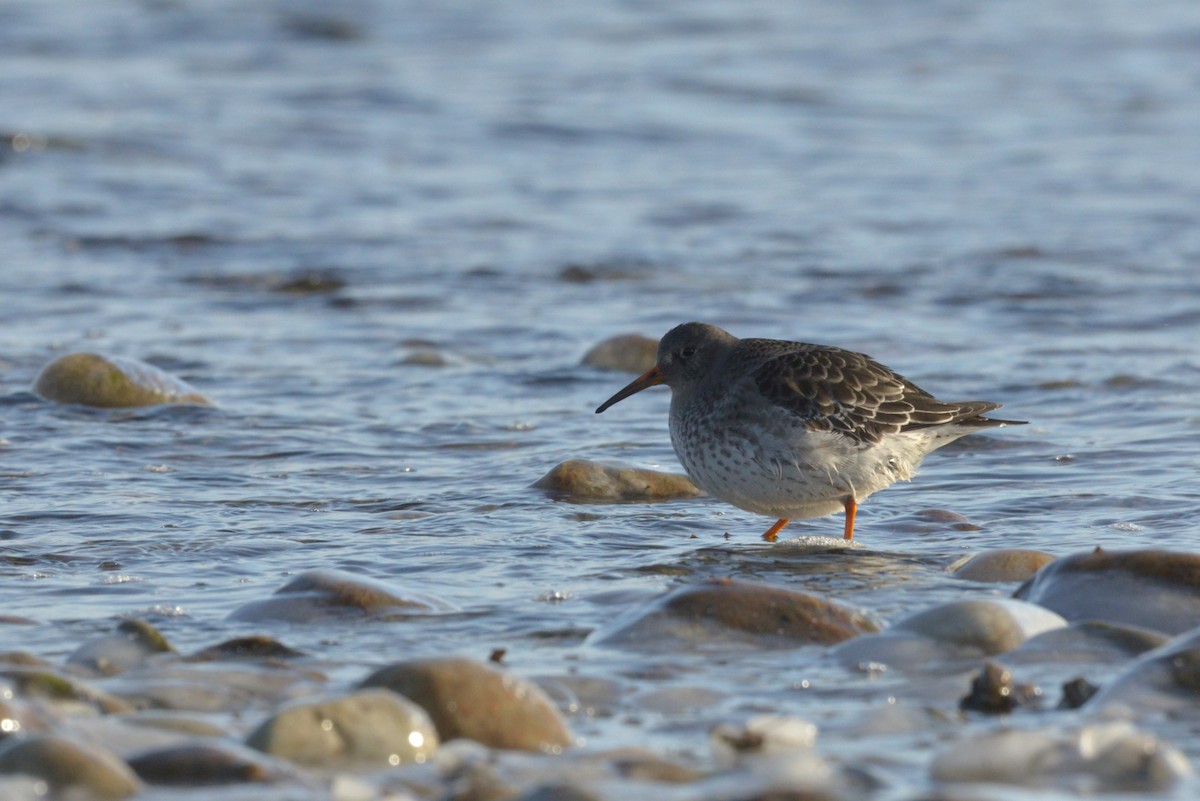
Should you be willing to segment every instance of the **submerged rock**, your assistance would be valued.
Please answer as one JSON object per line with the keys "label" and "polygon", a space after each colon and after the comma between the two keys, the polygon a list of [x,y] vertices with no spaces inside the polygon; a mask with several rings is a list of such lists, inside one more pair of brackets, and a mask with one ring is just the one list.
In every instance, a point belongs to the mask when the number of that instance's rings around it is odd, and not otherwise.
{"label": "submerged rock", "polygon": [[170,404],[211,405],[211,401],[190,385],[158,368],[138,360],[122,357],[112,357],[91,353],[74,353],[60,357],[44,367],[34,382],[33,391],[47,400],[63,403],[74,403],[101,408],[123,408]]}
{"label": "submerged rock", "polygon": [[563,718],[540,688],[508,672],[483,663],[457,658],[434,658],[399,662],[380,669],[363,681],[362,687],[385,687],[420,705],[431,716],[442,741],[460,737],[470,739],[492,748],[529,750],[556,753],[572,744],[572,737]]}
{"label": "submerged rock", "polygon": [[71,795],[99,799],[122,799],[133,795],[141,789],[141,783],[126,763],[111,753],[95,746],[82,744],[63,737],[42,735],[24,739],[8,740],[0,747],[0,773],[19,773],[35,776],[45,782],[51,793],[58,797]]}
{"label": "submerged rock", "polygon": [[114,632],[83,644],[68,657],[68,664],[86,670],[95,675],[115,675],[142,663],[154,655],[173,652],[173,649],[162,634],[150,624],[141,620],[126,620],[117,625]]}
{"label": "submerged rock", "polygon": [[1053,610],[1069,620],[1097,619],[1140,626],[1172,634],[1183,632],[1200,623],[1200,554],[1157,550],[1111,551],[1097,548],[1093,551],[1061,558],[1047,566],[1017,590],[1015,596]]}
{"label": "submerged rock", "polygon": [[970,555],[952,564],[949,569],[957,578],[986,583],[994,583],[1024,581],[1035,575],[1040,568],[1054,560],[1054,556],[1043,551],[1020,549],[998,549]]}
{"label": "submerged rock", "polygon": [[900,668],[914,668],[941,662],[996,655],[1012,650],[1034,635],[1067,625],[1060,616],[1035,605],[1012,600],[971,599],[953,602],[922,611],[903,619],[880,634],[860,637],[838,646],[834,652],[843,663],[860,666],[882,664]]}
{"label": "submerged rock", "polygon": [[309,622],[339,615],[360,616],[379,616],[429,610],[429,606],[420,602],[404,598],[381,582],[333,569],[321,569],[302,573],[277,590],[271,598],[247,604],[232,612],[229,619],[245,621],[281,620],[291,622]]}
{"label": "submerged rock", "polygon": [[611,337],[597,344],[584,355],[582,364],[634,373],[643,373],[656,365],[658,340],[639,334],[624,334]]}
{"label": "submerged rock", "polygon": [[748,638],[762,645],[789,647],[807,644],[833,644],[879,629],[864,615],[819,597],[767,585],[720,580],[697,585],[685,586],[653,601],[631,621],[596,636],[597,643],[647,649],[676,649],[682,643],[700,646],[716,644],[744,643]]}
{"label": "submerged rock", "polygon": [[277,665],[242,661],[214,664],[175,662],[138,668],[108,680],[105,687],[139,709],[186,710],[197,712],[220,712],[243,711],[249,702],[275,704],[305,692],[311,692],[314,684],[324,683],[323,675]]}
{"label": "submerged rock", "polygon": [[573,459],[560,463],[532,486],[563,495],[569,500],[580,502],[641,502],[694,497],[704,494],[686,476],[641,468],[602,464],[594,461]]}
{"label": "submerged rock", "polygon": [[120,698],[91,686],[77,679],[59,674],[52,670],[34,667],[7,666],[0,668],[0,677],[14,689],[19,696],[42,699],[54,703],[74,704],[80,702],[90,705],[100,712],[108,714],[132,711],[132,706]]}
{"label": "submerged rock", "polygon": [[1164,644],[1169,638],[1161,633],[1147,629],[1102,621],[1079,621],[1062,628],[1049,630],[1030,638],[1018,648],[1006,654],[1006,661],[1023,664],[1080,662],[1085,663],[1121,663]]}
{"label": "submerged rock", "polygon": [[425,762],[438,747],[438,735],[430,718],[421,707],[389,690],[380,688],[363,690],[351,694],[319,701],[300,702],[278,711],[247,737],[247,744],[256,749],[303,765],[326,766],[353,764],[382,767]]}
{"label": "submerged rock", "polygon": [[1180,752],[1150,734],[1136,730],[1127,723],[1105,723],[1069,730],[1051,728],[1032,730],[1006,729],[960,738],[936,756],[931,767],[932,779],[943,782],[984,782],[1036,787],[1059,787],[1079,792],[1157,790],[1166,789],[1191,773],[1187,760]]}
{"label": "submerged rock", "polygon": [[1158,713],[1193,719],[1200,716],[1200,627],[1146,653],[1129,665],[1087,701],[1086,708],[1124,707],[1137,714]]}

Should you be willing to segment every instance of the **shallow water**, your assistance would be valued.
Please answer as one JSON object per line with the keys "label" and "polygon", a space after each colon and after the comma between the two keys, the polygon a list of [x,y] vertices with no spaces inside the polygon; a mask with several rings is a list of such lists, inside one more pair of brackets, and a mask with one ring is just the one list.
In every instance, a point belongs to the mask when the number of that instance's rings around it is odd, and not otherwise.
{"label": "shallow water", "polygon": [[[617,681],[625,707],[570,721],[591,747],[642,744],[702,760],[709,726],[767,708],[818,722],[825,756],[871,764],[889,799],[922,792],[935,734],[903,740],[853,735],[878,699],[922,692],[905,681],[853,674],[826,662],[818,649],[639,654],[585,644],[586,635],[668,588],[710,577],[749,578],[835,597],[887,620],[964,595],[1006,595],[1012,587],[968,584],[944,573],[959,555],[997,547],[1029,547],[1064,554],[1097,546],[1196,549],[1200,262],[1200,22],[1193,3],[1009,3],[393,3],[80,3],[12,2],[0,7],[2,326],[0,330],[0,608],[37,624],[7,627],[8,644],[55,660],[127,615],[150,619],[183,651],[238,633],[266,633],[325,658],[335,680],[356,681],[378,664],[423,653],[484,656],[495,647],[525,676],[579,675]],[[647,505],[585,505],[556,501],[528,485],[566,457],[601,459],[678,470],[666,433],[667,391],[645,393],[597,417],[591,411],[629,378],[578,364],[591,344],[629,330],[656,336],[687,319],[709,320],[738,334],[822,342],[865,351],[942,397],[993,399],[1030,425],[968,438],[931,456],[915,481],[874,496],[859,512],[857,551],[812,551],[785,540],[840,532],[840,518],[793,523],[774,547],[758,540],[770,522],[706,499]],[[226,622],[228,613],[312,567],[340,567],[440,601],[444,613],[398,624],[267,626]],[[193,383],[219,405],[110,412],[46,404],[27,391],[43,364],[74,349],[143,358]],[[1164,726],[1168,740],[1195,758],[1200,737]],[[964,527],[926,510],[951,510],[975,525]]]}

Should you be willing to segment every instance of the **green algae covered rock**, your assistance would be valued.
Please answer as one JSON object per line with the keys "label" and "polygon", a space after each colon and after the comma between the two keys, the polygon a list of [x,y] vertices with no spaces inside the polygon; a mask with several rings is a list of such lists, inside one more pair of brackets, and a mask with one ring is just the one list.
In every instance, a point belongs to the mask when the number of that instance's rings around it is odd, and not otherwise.
{"label": "green algae covered rock", "polygon": [[62,403],[72,403],[103,408],[126,408],[170,404],[211,405],[211,401],[184,381],[144,362],[122,357],[112,357],[91,353],[73,353],[58,358],[43,368],[33,385],[33,391],[47,400]]}

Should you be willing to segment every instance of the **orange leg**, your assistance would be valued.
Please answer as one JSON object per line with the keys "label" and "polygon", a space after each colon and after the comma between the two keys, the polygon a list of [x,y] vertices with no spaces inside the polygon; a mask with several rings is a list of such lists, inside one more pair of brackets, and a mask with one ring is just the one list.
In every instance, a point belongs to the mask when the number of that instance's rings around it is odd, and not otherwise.
{"label": "orange leg", "polygon": [[853,497],[849,496],[844,501],[845,516],[844,529],[844,540],[853,540],[854,525],[857,507],[857,503]]}
{"label": "orange leg", "polygon": [[769,528],[762,536],[762,539],[769,542],[776,542],[778,532],[784,528],[789,523],[789,519],[779,519],[776,523]]}

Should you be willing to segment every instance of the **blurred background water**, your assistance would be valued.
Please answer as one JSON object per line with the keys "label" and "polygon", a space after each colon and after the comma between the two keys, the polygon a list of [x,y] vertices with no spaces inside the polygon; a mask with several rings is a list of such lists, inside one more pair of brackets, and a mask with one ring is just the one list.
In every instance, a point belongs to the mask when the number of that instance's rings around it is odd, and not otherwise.
{"label": "blurred background water", "polygon": [[[295,627],[269,631],[294,646],[323,652],[347,680],[392,658],[504,648],[519,672],[622,677],[636,698],[680,684],[709,692],[709,703],[574,722],[593,744],[651,743],[680,754],[700,752],[711,721],[763,706],[812,717],[833,731],[832,750],[872,746],[837,741],[838,723],[860,715],[870,680],[823,665],[817,652],[748,653],[741,661],[657,653],[651,679],[637,656],[585,646],[586,633],[663,588],[709,576],[748,577],[839,597],[886,620],[965,593],[943,568],[964,552],[1028,546],[1063,554],[1095,546],[1197,549],[1200,358],[1200,18],[1194,1],[782,2],[263,2],[9,0],[0,4],[0,605],[39,624],[8,629],[8,644],[55,659],[125,615],[149,618],[185,647],[247,629],[224,616],[311,567],[340,567],[442,600],[450,612],[415,622]],[[799,557],[757,539],[769,522],[706,499],[651,505],[589,506],[559,502],[527,486],[564,458],[610,459],[678,471],[666,433],[667,392],[646,393],[598,418],[591,411],[630,377],[578,364],[588,347],[617,332],[656,335],[694,318],[739,334],[805,340],[864,350],[943,398],[995,400],[1030,426],[970,438],[932,456],[915,482],[876,495],[859,513],[862,554]],[[42,364],[73,349],[145,359],[194,383],[219,406],[104,412],[45,404],[27,391]],[[920,788],[927,754],[921,745],[888,756],[898,788]],[[841,531],[832,519],[793,524],[795,535]],[[957,528],[927,511],[949,509],[975,525]],[[1200,754],[1195,736],[1174,745]]]}

